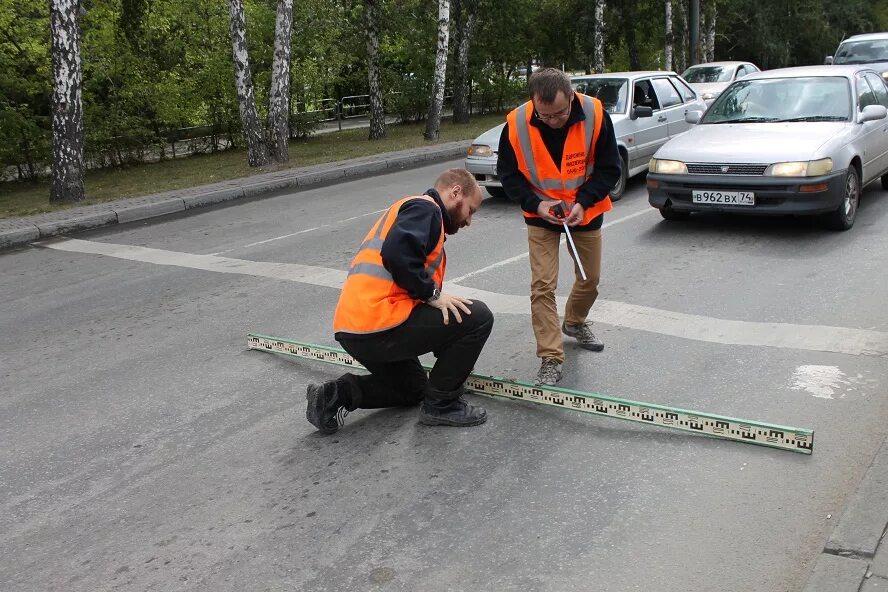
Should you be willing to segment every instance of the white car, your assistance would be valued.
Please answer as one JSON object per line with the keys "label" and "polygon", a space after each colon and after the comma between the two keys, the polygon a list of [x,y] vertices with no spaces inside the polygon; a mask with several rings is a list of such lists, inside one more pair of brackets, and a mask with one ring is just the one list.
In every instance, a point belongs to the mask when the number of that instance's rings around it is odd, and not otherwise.
{"label": "white car", "polygon": [[842,65],[857,64],[864,64],[880,73],[888,81],[888,32],[879,32],[852,36],[842,41],[836,51],[835,56],[827,56],[826,64]]}
{"label": "white car", "polygon": [[650,203],[668,220],[686,219],[692,212],[715,212],[772,215],[821,215],[827,226],[841,231],[852,227],[856,216],[862,187],[881,178],[882,186],[888,190],[888,86],[879,74],[865,65],[849,66],[811,66],[781,69],[753,74],[732,84],[708,109],[693,129],[663,146],[651,162],[647,183]]}
{"label": "white car", "polygon": [[[622,160],[622,177],[609,194],[614,202],[622,197],[628,177],[647,171],[649,162],[655,151],[670,139],[688,130],[691,126],[684,117],[691,112],[702,113],[707,107],[685,81],[674,72],[662,71],[624,72],[578,76],[572,77],[572,84],[575,90],[600,99],[611,118]],[[490,195],[500,197],[505,194],[496,172],[498,146],[504,124],[500,124],[476,138],[468,150],[465,166]]]}
{"label": "white car", "polygon": [[681,75],[694,89],[708,105],[734,81],[754,72],[760,72],[759,68],[750,62],[734,61],[721,61],[698,64],[690,67]]}

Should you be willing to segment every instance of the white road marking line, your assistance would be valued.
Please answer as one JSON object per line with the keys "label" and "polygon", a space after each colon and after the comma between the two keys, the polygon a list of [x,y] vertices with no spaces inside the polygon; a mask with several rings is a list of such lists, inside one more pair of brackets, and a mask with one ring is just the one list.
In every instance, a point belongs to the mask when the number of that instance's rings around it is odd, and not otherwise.
{"label": "white road marking line", "polygon": [[[317,227],[314,227],[256,242],[213,253],[210,255],[219,255],[231,252],[238,249],[244,249],[292,237],[297,235],[332,226],[332,224],[325,224]],[[338,223],[351,221],[386,211],[386,209],[383,209],[343,219]]]}
{"label": "white road marking line", "polygon": [[[594,320],[601,323],[705,342],[732,345],[764,346],[780,348],[830,352],[854,355],[888,356],[888,332],[829,326],[755,322],[721,319],[599,299],[593,310]],[[259,262],[208,255],[200,255],[134,246],[69,239],[33,243],[38,246],[64,251],[101,255],[134,261],[291,281],[339,289],[346,278],[346,271],[289,263]],[[529,299],[527,295],[509,295],[453,285],[452,291],[461,295],[482,300],[497,314],[529,314]],[[559,296],[559,305],[563,307],[566,298]]]}
{"label": "white road marking line", "polygon": [[[528,251],[518,255],[492,264],[448,281],[448,283],[458,283],[470,278],[484,273],[491,270],[519,261],[528,257]],[[646,208],[620,218],[607,222],[602,225],[602,230],[612,226],[653,211],[658,211],[654,208],[650,207]]]}

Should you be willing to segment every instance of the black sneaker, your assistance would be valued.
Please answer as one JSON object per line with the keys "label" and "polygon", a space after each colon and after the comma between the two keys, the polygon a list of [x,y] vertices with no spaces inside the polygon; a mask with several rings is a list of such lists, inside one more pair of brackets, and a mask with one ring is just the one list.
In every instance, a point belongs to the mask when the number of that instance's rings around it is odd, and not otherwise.
{"label": "black sneaker", "polygon": [[344,419],[349,412],[343,404],[339,391],[340,385],[338,381],[329,381],[320,385],[310,384],[307,389],[306,397],[307,401],[306,416],[308,421],[324,434],[333,434],[343,425]]}
{"label": "black sneaker", "polygon": [[420,423],[432,426],[438,425],[464,427],[474,426],[482,424],[487,421],[487,414],[485,409],[479,406],[474,406],[468,403],[462,396],[452,401],[431,402],[427,400],[423,401],[420,411]]}
{"label": "black sneaker", "polygon": [[592,333],[591,328],[592,323],[588,322],[577,325],[569,325],[565,322],[562,326],[563,333],[576,338],[579,345],[585,349],[593,351],[602,351],[605,345]]}

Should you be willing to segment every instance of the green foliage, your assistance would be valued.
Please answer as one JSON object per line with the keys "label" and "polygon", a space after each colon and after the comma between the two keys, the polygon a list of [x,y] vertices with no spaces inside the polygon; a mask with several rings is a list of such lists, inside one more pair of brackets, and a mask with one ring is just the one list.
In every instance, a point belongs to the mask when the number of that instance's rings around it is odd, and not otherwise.
{"label": "green foliage", "polygon": [[51,72],[49,46],[49,20],[48,5],[40,1],[0,2],[0,179],[7,167],[15,167],[15,177],[34,179],[42,172],[51,155]]}
{"label": "green foliage", "polygon": [[[173,135],[210,134],[203,151],[240,145],[240,121],[234,85],[226,0],[87,0],[81,13],[84,117],[87,152],[91,164],[123,165],[155,155],[169,157],[167,140]],[[587,0],[480,0],[469,59],[473,112],[502,111],[525,99],[525,79],[518,73],[532,61],[573,71],[589,70],[593,60],[594,3]],[[888,6],[885,2],[808,0],[772,3],[755,0],[700,0],[704,6],[717,5],[715,59],[750,59],[765,68],[822,63],[843,37],[862,32],[888,30]],[[51,77],[48,6],[45,0],[5,0],[0,3],[0,167],[16,176],[32,177],[45,172],[51,155]],[[302,0],[294,3],[291,80],[291,124],[294,135],[309,136],[320,118],[334,116],[333,98],[368,93],[362,0]],[[425,0],[380,0],[381,76],[387,111],[408,122],[426,117],[436,44],[436,2]],[[664,42],[664,0],[608,1],[605,16],[605,65],[611,71],[630,69],[630,46],[642,69],[661,68]],[[248,39],[257,106],[262,116],[266,115],[275,30],[276,0],[245,0]],[[687,0],[675,0],[677,57],[681,55]],[[451,60],[447,87],[453,80]]]}

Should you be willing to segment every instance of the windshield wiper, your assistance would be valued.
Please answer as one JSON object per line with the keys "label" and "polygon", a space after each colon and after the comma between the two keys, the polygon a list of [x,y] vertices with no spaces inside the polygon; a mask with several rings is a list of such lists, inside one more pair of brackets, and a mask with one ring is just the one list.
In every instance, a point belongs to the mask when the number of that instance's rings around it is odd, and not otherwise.
{"label": "windshield wiper", "polygon": [[720,124],[729,123],[740,123],[751,122],[755,123],[764,122],[775,122],[780,120],[774,117],[747,117],[745,118],[738,118],[715,121],[706,123]]}
{"label": "windshield wiper", "polygon": [[847,121],[847,117],[843,116],[827,115],[818,115],[814,116],[806,116],[779,120],[779,122],[813,122],[836,121]]}

